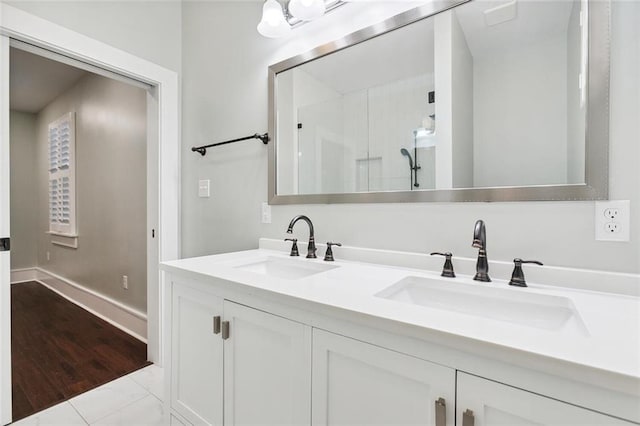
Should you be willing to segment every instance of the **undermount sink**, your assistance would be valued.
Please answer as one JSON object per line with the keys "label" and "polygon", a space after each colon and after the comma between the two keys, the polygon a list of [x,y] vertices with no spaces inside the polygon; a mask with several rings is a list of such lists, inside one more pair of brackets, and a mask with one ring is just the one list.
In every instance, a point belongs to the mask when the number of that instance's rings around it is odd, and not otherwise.
{"label": "undermount sink", "polygon": [[283,279],[298,279],[303,278],[337,268],[338,266],[330,264],[301,260],[292,260],[273,257],[269,257],[256,261],[237,266],[234,268]]}
{"label": "undermount sink", "polygon": [[584,324],[572,301],[568,298],[560,296],[533,293],[523,289],[492,287],[488,284],[458,282],[450,280],[409,276],[376,294],[377,297],[426,307],[451,311],[538,328],[550,330],[559,330],[571,323],[583,334],[588,334]]}

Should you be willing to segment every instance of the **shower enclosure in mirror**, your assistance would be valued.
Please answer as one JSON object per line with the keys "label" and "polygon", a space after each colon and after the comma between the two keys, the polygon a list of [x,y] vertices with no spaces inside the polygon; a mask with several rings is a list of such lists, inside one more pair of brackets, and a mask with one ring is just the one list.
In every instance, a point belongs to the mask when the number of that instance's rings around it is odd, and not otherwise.
{"label": "shower enclosure in mirror", "polygon": [[556,1],[511,0],[437,3],[444,9],[437,10],[434,2],[320,48],[270,67],[270,130],[275,142],[270,148],[270,203],[286,203],[596,199],[607,197],[608,103],[608,2],[580,0]]}

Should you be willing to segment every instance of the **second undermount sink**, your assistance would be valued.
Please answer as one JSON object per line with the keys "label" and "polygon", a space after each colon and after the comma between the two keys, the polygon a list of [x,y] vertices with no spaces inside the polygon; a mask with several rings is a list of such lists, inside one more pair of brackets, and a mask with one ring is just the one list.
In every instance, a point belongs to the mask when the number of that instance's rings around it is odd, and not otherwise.
{"label": "second undermount sink", "polygon": [[530,292],[519,288],[515,289],[500,287],[477,283],[467,283],[448,280],[409,276],[376,294],[375,296],[395,301],[437,309],[441,309],[548,330],[559,330],[570,324],[583,334],[588,334],[583,322],[571,299],[564,297]]}
{"label": "second undermount sink", "polygon": [[234,268],[283,279],[298,279],[303,278],[337,268],[338,266],[330,264],[322,263],[311,261],[286,259],[275,257],[269,257],[237,266]]}

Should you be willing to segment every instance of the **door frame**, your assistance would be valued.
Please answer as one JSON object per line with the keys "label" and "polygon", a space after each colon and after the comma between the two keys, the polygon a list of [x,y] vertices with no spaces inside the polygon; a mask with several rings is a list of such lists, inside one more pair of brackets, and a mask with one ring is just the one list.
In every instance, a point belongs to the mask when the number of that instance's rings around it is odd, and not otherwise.
{"label": "door frame", "polygon": [[[154,228],[156,239],[148,237],[147,251],[148,255],[147,268],[152,274],[148,276],[147,298],[148,359],[161,365],[163,361],[162,346],[163,291],[164,286],[163,277],[158,268],[158,263],[180,258],[180,149],[179,90],[177,73],[131,54],[0,2],[0,109],[0,151],[9,151],[9,39],[19,40],[148,84],[154,87],[148,93],[148,106],[157,106],[157,112],[147,114],[148,137],[148,153],[157,158],[155,162],[148,158],[148,178],[158,183],[154,191],[147,191],[147,217],[149,235]],[[9,252],[4,252],[0,260],[0,347],[0,425],[10,423],[12,418],[11,407],[10,276]],[[9,233],[9,194],[3,194],[0,198],[0,232]],[[9,158],[0,157],[0,177],[4,180],[9,177]],[[8,188],[8,181],[1,189]]]}

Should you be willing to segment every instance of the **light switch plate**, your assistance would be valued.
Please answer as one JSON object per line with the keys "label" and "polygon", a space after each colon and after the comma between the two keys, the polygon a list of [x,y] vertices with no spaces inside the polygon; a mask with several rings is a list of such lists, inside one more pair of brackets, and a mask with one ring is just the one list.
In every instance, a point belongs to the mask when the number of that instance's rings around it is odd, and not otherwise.
{"label": "light switch plate", "polygon": [[595,226],[595,239],[598,241],[609,241],[628,242],[630,239],[630,200],[610,200],[608,201],[599,201],[595,202],[594,220]]}
{"label": "light switch plate", "polygon": [[271,223],[271,207],[267,202],[263,202],[261,206],[261,213],[262,223],[267,224]]}
{"label": "light switch plate", "polygon": [[198,187],[198,196],[201,198],[206,198],[210,197],[210,180],[206,179],[208,180],[199,180]]}

